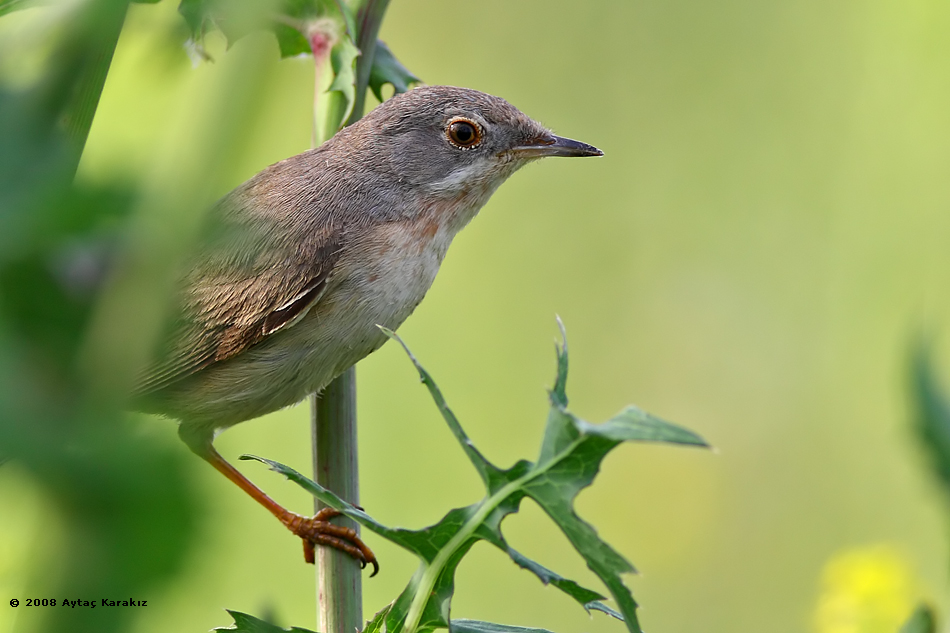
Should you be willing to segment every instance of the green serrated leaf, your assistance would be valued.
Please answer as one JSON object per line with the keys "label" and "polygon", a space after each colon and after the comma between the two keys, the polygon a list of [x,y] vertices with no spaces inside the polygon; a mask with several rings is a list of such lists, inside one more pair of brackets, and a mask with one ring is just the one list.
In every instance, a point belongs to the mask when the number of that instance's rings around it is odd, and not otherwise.
{"label": "green serrated leaf", "polygon": [[[503,515],[517,510],[517,502],[526,495],[535,500],[559,526],[598,577],[605,583],[618,603],[628,628],[632,632],[640,630],[636,617],[636,603],[620,578],[621,574],[634,571],[631,565],[597,536],[593,528],[577,517],[573,510],[573,500],[582,488],[590,485],[604,456],[620,442],[633,440],[666,441],[706,446],[705,442],[696,435],[634,409],[628,409],[604,425],[591,425],[576,418],[566,410],[566,385],[568,362],[566,338],[565,343],[558,351],[558,369],[541,457],[536,465],[516,470],[509,478],[509,482],[484,501],[472,518],[481,518],[485,527],[494,527],[495,538],[502,541],[499,527]],[[466,451],[466,438],[463,433],[453,433]],[[413,623],[415,607],[406,619]],[[462,532],[476,533],[473,529],[462,528]],[[485,521],[491,517],[494,526]]]}
{"label": "green serrated leaf", "polygon": [[[425,385],[448,426],[491,492],[496,492],[499,480],[507,482],[506,474],[488,461],[477,449],[466,434],[429,373],[422,366],[403,341],[392,331],[384,327],[379,327],[383,332],[401,345],[418,371],[421,382]],[[551,584],[572,597],[588,610],[598,610],[623,620],[622,615],[597,601],[604,599],[602,595],[563,577],[524,556],[507,545],[499,529],[490,530],[486,539],[507,553],[517,565],[533,573],[545,584]],[[524,461],[513,475],[516,479],[528,464]],[[498,518],[499,522],[508,513],[504,512]],[[517,506],[509,510],[517,512]]]}
{"label": "green serrated leaf", "polygon": [[600,611],[622,621],[623,615],[600,602],[605,597],[597,592],[584,587],[573,581],[565,578],[546,568],[509,547],[506,551],[515,563],[520,567],[534,573],[545,585],[549,584],[557,588],[573,598],[578,602],[589,612],[593,610]]}
{"label": "green serrated leaf", "polygon": [[928,605],[920,605],[905,624],[900,628],[900,633],[936,633],[936,619],[933,611]]}
{"label": "green serrated leaf", "polygon": [[598,425],[591,424],[574,418],[574,422],[584,434],[601,437],[618,443],[626,441],[655,442],[690,445],[700,447],[709,447],[705,440],[693,432],[655,417],[632,405],[625,408],[610,420]]}
{"label": "green serrated leaf", "polygon": [[247,3],[236,3],[223,0],[181,0],[178,10],[189,28],[191,39],[200,47],[204,38],[212,30],[218,29],[225,37],[229,47],[242,37],[257,28],[261,28],[269,23],[269,12],[273,2]]}
{"label": "green serrated leaf", "polygon": [[376,613],[372,620],[368,621],[366,625],[360,633],[386,633],[385,619],[387,615],[392,608],[393,604],[391,603]]}
{"label": "green serrated leaf", "polygon": [[452,620],[450,627],[450,633],[553,633],[546,629],[521,627],[519,626],[505,625],[479,621],[460,619],[458,620]]}
{"label": "green serrated leaf", "polygon": [[566,330],[562,321],[558,315],[556,318],[557,325],[561,335],[562,345],[559,345],[555,342],[557,365],[555,384],[549,394],[550,399],[559,406],[564,407],[568,406],[568,399],[566,393],[566,384],[568,369],[568,347]]}
{"label": "green serrated leaf", "polygon": [[280,51],[281,58],[293,57],[299,55],[311,53],[311,46],[304,34],[299,30],[286,24],[276,23],[272,28],[276,37]]}
{"label": "green serrated leaf", "polygon": [[345,36],[331,49],[331,64],[334,75],[333,81],[327,90],[328,93],[339,92],[343,96],[345,103],[340,121],[346,121],[352,111],[355,101],[356,79],[356,60],[361,53],[349,36]]}
{"label": "green serrated leaf", "polygon": [[240,633],[314,633],[313,631],[297,627],[292,627],[288,629],[282,628],[253,616],[240,612],[231,610],[227,610],[234,620],[234,624],[228,627],[219,627],[211,630],[214,631],[228,631]]}
{"label": "green serrated leaf", "polygon": [[375,49],[368,85],[378,100],[383,102],[382,87],[386,84],[392,85],[396,94],[408,91],[413,84],[421,83],[421,80],[405,67],[393,54],[384,41],[378,40]]}
{"label": "green serrated leaf", "polygon": [[[340,0],[270,0],[266,2],[236,3],[225,0],[180,0],[179,11],[189,27],[192,40],[199,45],[208,32],[217,28],[226,36],[229,46],[254,29],[271,29],[276,35],[282,58],[311,53],[311,48],[307,37],[309,28],[318,21],[327,20],[338,23],[336,29],[346,37],[352,42],[356,32],[353,11],[348,5]],[[0,2],[21,2],[26,0],[0,0]],[[158,0],[135,0],[143,2],[153,2]]]}
{"label": "green serrated leaf", "polygon": [[[397,335],[383,328],[384,332],[404,347],[455,438],[478,471],[489,494],[479,503],[450,511],[438,523],[421,530],[390,529],[287,466],[262,458],[242,456],[262,461],[308,490],[314,496],[372,531],[418,555],[421,564],[406,588],[382,616],[383,622],[375,624],[376,630],[397,633],[426,632],[449,626],[455,571],[464,556],[477,541],[486,540],[507,553],[518,565],[577,600],[585,609],[601,611],[624,621],[630,633],[640,633],[636,612],[637,605],[620,575],[635,571],[631,564],[597,536],[596,531],[574,513],[573,502],[578,493],[592,482],[606,453],[624,441],[642,441],[707,446],[700,436],[630,406],[603,424],[591,424],[576,417],[566,409],[567,345],[558,348],[558,370],[540,456],[536,464],[522,460],[506,471],[495,467],[474,447],[433,380]],[[500,526],[505,517],[518,511],[522,498],[531,497],[556,523],[617,601],[619,612],[600,602],[603,596],[553,572],[508,547]]]}
{"label": "green serrated leaf", "polygon": [[599,611],[624,622],[624,618],[621,613],[598,601],[599,602],[591,602],[584,605],[588,612],[593,611]]}

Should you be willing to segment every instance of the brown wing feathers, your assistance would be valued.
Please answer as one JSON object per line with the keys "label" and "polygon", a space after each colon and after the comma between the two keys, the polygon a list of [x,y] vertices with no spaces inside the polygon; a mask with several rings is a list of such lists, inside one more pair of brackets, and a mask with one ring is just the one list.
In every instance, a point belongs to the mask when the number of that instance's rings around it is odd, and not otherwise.
{"label": "brown wing feathers", "polygon": [[[205,246],[204,257],[193,262],[189,273],[183,280],[177,300],[172,325],[163,337],[155,362],[140,373],[133,397],[146,397],[216,362],[226,360],[296,322],[321,296],[338,258],[341,232],[328,225],[299,239],[286,235],[281,226],[258,221],[248,222],[238,214],[229,213],[214,229],[215,237]],[[236,258],[232,249],[235,242],[241,242],[242,258]],[[301,262],[301,249],[309,255]],[[237,217],[237,224],[226,220]],[[248,258],[248,251],[256,254]]]}

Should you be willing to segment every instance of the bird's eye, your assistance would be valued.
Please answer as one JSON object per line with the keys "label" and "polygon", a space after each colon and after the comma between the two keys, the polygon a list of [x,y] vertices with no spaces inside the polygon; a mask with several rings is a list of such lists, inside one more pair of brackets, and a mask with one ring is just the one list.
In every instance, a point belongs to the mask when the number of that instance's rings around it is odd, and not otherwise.
{"label": "bird's eye", "polygon": [[482,140],[482,134],[480,126],[476,123],[467,119],[459,118],[451,120],[447,127],[447,135],[450,142],[460,149],[471,149],[477,146]]}

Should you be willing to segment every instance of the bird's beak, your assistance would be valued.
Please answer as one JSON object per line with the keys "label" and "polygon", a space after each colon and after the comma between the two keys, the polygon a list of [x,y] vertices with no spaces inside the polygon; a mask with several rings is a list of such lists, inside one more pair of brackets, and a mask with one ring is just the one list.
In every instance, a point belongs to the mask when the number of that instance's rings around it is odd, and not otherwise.
{"label": "bird's beak", "polygon": [[551,156],[570,157],[603,156],[602,151],[588,144],[566,138],[553,135],[548,135],[524,145],[518,146],[510,150],[510,153],[520,158],[538,158]]}

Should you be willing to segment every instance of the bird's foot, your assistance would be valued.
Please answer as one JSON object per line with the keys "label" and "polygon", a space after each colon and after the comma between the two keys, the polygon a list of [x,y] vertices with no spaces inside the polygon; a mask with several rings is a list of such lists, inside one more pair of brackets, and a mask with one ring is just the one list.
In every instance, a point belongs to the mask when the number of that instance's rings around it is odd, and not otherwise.
{"label": "bird's foot", "polygon": [[358,560],[364,569],[368,563],[374,567],[370,578],[378,573],[379,567],[376,557],[352,528],[330,524],[329,519],[341,515],[339,511],[329,508],[324,508],[311,518],[289,512],[287,517],[281,519],[284,525],[303,540],[304,556],[307,563],[315,564],[315,545],[328,546],[343,552]]}

